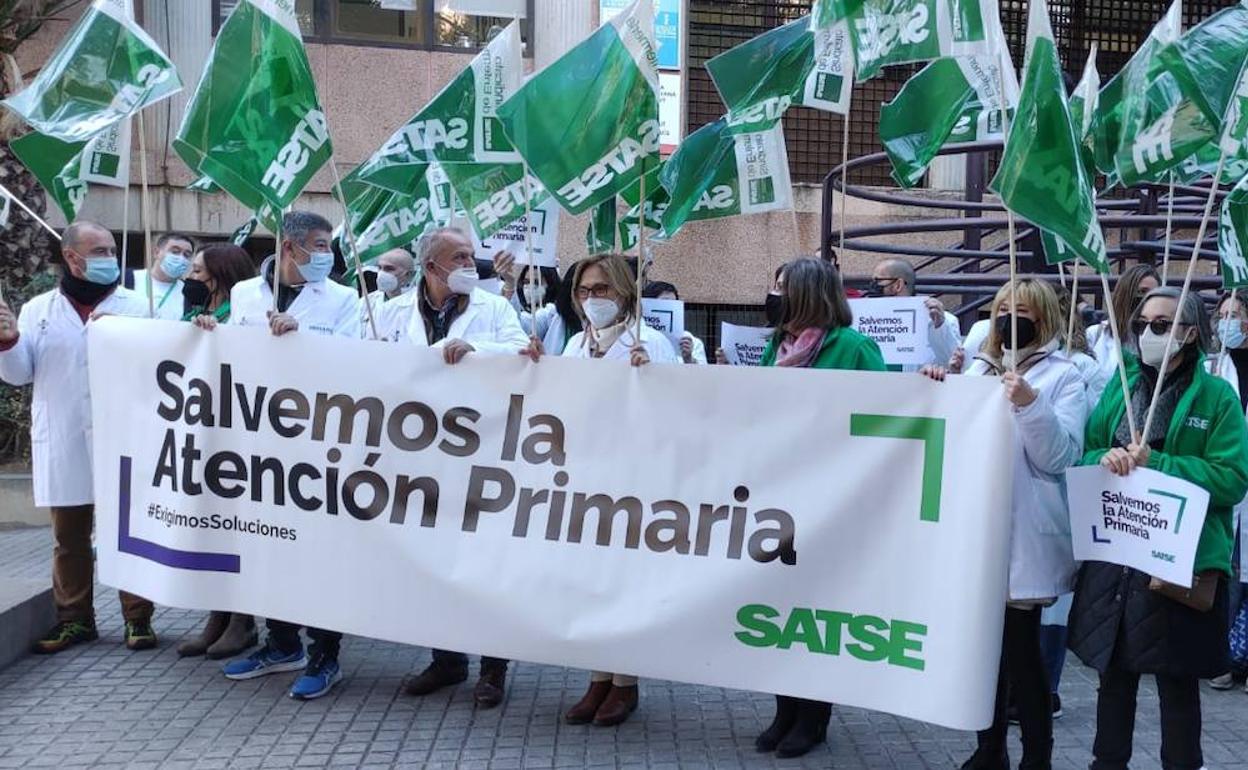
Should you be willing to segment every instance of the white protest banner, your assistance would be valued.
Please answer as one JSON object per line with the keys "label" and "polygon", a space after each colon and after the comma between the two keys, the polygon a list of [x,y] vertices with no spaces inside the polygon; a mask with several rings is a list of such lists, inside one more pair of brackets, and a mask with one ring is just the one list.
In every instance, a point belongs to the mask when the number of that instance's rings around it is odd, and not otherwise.
{"label": "white protest banner", "polygon": [[542,203],[532,207],[527,221],[525,215],[483,240],[479,239],[471,226],[465,228],[470,234],[474,244],[476,258],[491,260],[498,251],[506,251],[515,257],[518,270],[529,264],[528,248],[525,238],[525,227],[529,226],[534,262],[537,267],[558,267],[558,232],[561,206],[552,198],[548,198]]}
{"label": "white protest banner", "polygon": [[731,366],[758,366],[768,343],[773,333],[773,329],[767,328],[740,326],[721,321],[720,347]]}
{"label": "white protest banner", "polygon": [[643,319],[648,326],[666,336],[675,351],[680,352],[681,339],[685,330],[684,319],[684,302],[677,300],[642,298],[642,311]]}
{"label": "white protest banner", "polygon": [[550,664],[829,700],[964,729],[985,728],[992,715],[1006,596],[1012,423],[1000,386],[984,377],[941,383],[883,373],[716,367],[632,367],[623,362],[479,354],[448,367],[437,349],[227,326],[208,334],[187,324],[109,317],[89,325],[89,361],[93,398],[94,476],[100,580],[170,606],[245,612],[374,638]]}
{"label": "white protest banner", "polygon": [[1098,561],[1132,567],[1165,581],[1184,586],[1191,586],[1196,549],[1206,515],[1209,499],[1208,492],[1189,482],[1149,469],[1139,468],[1126,477],[1116,476],[1098,465],[1072,468],[1066,472],[1074,558],[1079,561]]}
{"label": "white protest banner", "polygon": [[875,340],[879,346],[886,365],[921,365],[929,363],[932,354],[929,341],[930,317],[924,303],[925,297],[883,297],[850,299],[849,304],[854,316],[854,325],[859,332]]}

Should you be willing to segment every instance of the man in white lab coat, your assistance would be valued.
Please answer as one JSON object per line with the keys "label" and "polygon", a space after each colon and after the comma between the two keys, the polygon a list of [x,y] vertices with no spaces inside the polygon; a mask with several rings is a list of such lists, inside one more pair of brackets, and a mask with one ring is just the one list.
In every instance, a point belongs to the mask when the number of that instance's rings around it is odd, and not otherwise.
{"label": "man in white lab coat", "polygon": [[[440,347],[447,364],[455,364],[470,354],[516,354],[527,346],[528,338],[520,326],[516,312],[507,300],[477,287],[478,278],[472,241],[466,234],[456,228],[440,228],[424,235],[417,244],[417,255],[424,274],[418,287],[404,297],[413,297],[404,313],[396,312],[401,298],[386,304],[382,312],[387,333],[379,331],[386,339],[405,339],[414,345]],[[425,670],[406,679],[402,688],[409,695],[425,695],[467,679],[468,661],[465,653],[434,649],[432,662]],[[503,700],[508,660],[482,656],[479,679],[474,690],[475,704],[481,708],[493,708]]]}
{"label": "man in white lab coat", "polygon": [[[180,321],[183,315],[182,288],[184,276],[189,272],[195,248],[194,242],[189,235],[171,232],[162,235],[156,240],[151,272],[152,305],[156,319]],[[148,303],[148,270],[136,270],[126,282],[144,303]]]}
{"label": "man in white lab coat", "polygon": [[359,310],[363,336],[367,339],[371,338],[371,331],[368,327],[368,309],[365,303],[370,303],[373,314],[378,314],[386,303],[396,300],[411,292],[415,269],[415,261],[409,249],[400,247],[381,254],[366,270],[375,270],[377,288],[359,301]]}
{"label": "man in white lab coat", "polygon": [[386,303],[377,314],[378,334],[381,339],[440,348],[447,363],[457,363],[470,353],[515,354],[527,346],[528,338],[520,325],[515,310],[505,298],[480,288],[471,239],[457,228],[440,228],[423,235],[417,245],[417,255],[422,267],[422,279],[414,290]]}
{"label": "man in white lab coat", "polygon": [[[94,315],[147,316],[147,303],[119,285],[120,270],[113,233],[98,224],[80,220],[65,230],[61,243],[62,267],[59,287],[26,301],[17,320],[8,305],[0,301],[0,379],[15,386],[33,383],[31,435],[35,505],[50,508],[54,541],[53,592],[59,622],[34,646],[35,653],[51,654],[98,638],[93,607],[94,559],[91,540],[94,512],[91,446],[91,401],[87,365],[87,326]],[[158,642],[151,625],[152,602],[124,591],[120,595],[125,623],[125,644],[132,650],[154,648]]]}
{"label": "man in white lab coat", "polygon": [[[353,290],[328,279],[335,262],[331,247],[332,225],[322,217],[311,212],[291,211],[282,220],[279,266],[275,255],[262,262],[260,276],[236,284],[231,291],[230,325],[265,326],[275,337],[291,333],[328,335],[359,338],[358,296]],[[342,678],[338,659],[342,633],[308,627],[309,654],[305,654],[297,624],[271,618],[266,620],[267,636],[264,646],[249,656],[226,664],[222,671],[228,679],[245,680],[276,673],[302,671],[288,693],[296,700],[311,700],[327,694]],[[275,270],[278,281],[276,312],[272,287]]]}

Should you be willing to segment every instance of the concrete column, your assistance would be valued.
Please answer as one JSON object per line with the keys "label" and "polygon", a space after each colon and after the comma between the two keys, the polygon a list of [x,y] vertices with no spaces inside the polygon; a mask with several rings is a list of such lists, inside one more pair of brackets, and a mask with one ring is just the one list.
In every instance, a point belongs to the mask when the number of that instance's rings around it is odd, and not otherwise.
{"label": "concrete column", "polygon": [[535,32],[535,62],[537,70],[545,67],[586,37],[595,29],[598,13],[598,0],[536,0],[533,24]]}
{"label": "concrete column", "polygon": [[[178,0],[142,0],[144,28],[164,50],[174,63],[183,83],[183,91],[144,112],[149,160],[149,182],[164,183],[167,177],[161,164],[166,156],[166,146],[176,134],[187,103],[195,90],[213,44],[212,2],[182,2]],[[169,154],[171,164],[176,160]]]}

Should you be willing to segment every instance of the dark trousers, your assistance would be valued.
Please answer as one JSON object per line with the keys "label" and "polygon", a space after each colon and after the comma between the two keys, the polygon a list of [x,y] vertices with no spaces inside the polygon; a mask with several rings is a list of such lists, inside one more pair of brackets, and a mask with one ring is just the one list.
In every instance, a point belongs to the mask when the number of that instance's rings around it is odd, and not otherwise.
{"label": "dark trousers", "polygon": [[[59,621],[77,621],[94,624],[94,599],[93,592],[95,559],[91,539],[94,521],[94,505],[67,506],[50,508],[54,545],[52,566],[53,595]],[[148,600],[125,591],[119,591],[124,620],[146,622],[151,620],[154,610],[153,604]]]}
{"label": "dark trousers", "polygon": [[1039,631],[1039,641],[1049,681],[1050,691],[1054,694],[1058,693],[1060,683],[1066,657],[1068,632],[1066,626],[1048,625],[1041,625]]}
{"label": "dark trousers", "polygon": [[[277,649],[284,652],[293,651],[301,646],[299,635],[300,625],[273,619],[266,619],[266,625],[270,643]],[[309,650],[312,657],[322,655],[337,660],[343,633],[308,627],[307,634],[311,642]]]}
{"label": "dark trousers", "polygon": [[[1199,681],[1196,677],[1160,675],[1156,676],[1160,706],[1161,728],[1161,759],[1164,770],[1197,770],[1204,765],[1200,741],[1202,724],[1200,704]],[[1124,670],[1111,663],[1110,668],[1101,676],[1097,706],[1097,728],[1093,749],[1094,759],[1091,770],[1126,770],[1132,755],[1133,734],[1140,674]]]}
{"label": "dark trousers", "polygon": [[1039,641],[1041,609],[1006,608],[1003,641],[992,726],[977,735],[980,750],[994,755],[1006,753],[1008,727],[1007,708],[1012,699],[1018,710],[1024,754],[1023,766],[1047,767],[1052,749],[1052,727],[1051,696],[1047,672]]}
{"label": "dark trousers", "polygon": [[[466,653],[437,649],[432,649],[433,661],[442,666],[457,668],[462,667],[467,668],[468,660]],[[481,656],[481,670],[498,669],[506,669],[510,660]]]}

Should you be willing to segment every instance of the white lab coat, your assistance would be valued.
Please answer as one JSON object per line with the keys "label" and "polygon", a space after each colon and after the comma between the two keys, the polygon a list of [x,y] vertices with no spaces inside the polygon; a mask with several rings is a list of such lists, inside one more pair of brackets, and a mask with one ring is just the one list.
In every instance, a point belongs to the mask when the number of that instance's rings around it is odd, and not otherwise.
{"label": "white lab coat", "polygon": [[[19,339],[13,348],[0,354],[0,379],[17,386],[33,383],[31,411],[31,427],[34,501],[38,507],[60,507],[90,504],[94,501],[92,470],[92,421],[87,359],[87,328],[71,303],[58,288],[30,299],[21,309],[18,320]],[[94,313],[139,317],[147,317],[147,302],[123,287],[119,287],[95,308]]]}
{"label": "white lab coat", "polygon": [[524,310],[517,297],[513,295],[511,304],[517,315],[523,331],[536,336],[542,341],[543,349],[547,355],[561,355],[568,339],[566,323],[552,302],[539,307],[535,313]]}
{"label": "white lab coat", "polygon": [[[528,336],[521,327],[514,310],[508,301],[502,297],[478,288],[470,293],[468,306],[453,321],[446,337],[432,346],[440,348],[453,339],[462,339],[479,352],[497,354],[515,354],[528,346]],[[418,288],[384,304],[378,324],[378,335],[385,341],[405,341],[418,346],[429,346],[423,318],[418,307],[421,288]]]}
{"label": "white lab coat", "polygon": [[968,331],[962,346],[965,352],[966,362],[963,367],[968,366],[972,360],[981,350],[991,332],[991,319],[982,319],[975,322]]}
{"label": "white lab coat", "polygon": [[[641,342],[646,351],[651,363],[670,364],[683,363],[680,355],[676,353],[667,337],[643,323],[642,327]],[[631,349],[635,343],[636,321],[629,323],[626,329],[601,358],[603,360],[631,361]],[[580,332],[569,340],[562,355],[571,358],[592,358],[585,332]]]}
{"label": "white lab coat", "polygon": [[[299,325],[298,332],[359,338],[359,295],[352,289],[328,280],[307,283],[285,312],[295,318]],[[228,324],[244,326],[269,326],[268,313],[273,309],[274,303],[271,282],[264,277],[273,258],[269,257],[261,267],[259,276],[240,282],[231,289],[231,313]]]}
{"label": "white lab coat", "polygon": [[[167,283],[156,280],[153,276],[152,285],[155,309],[155,318],[166,320],[181,321],[184,314],[182,290],[184,282],[180,279],[172,283]],[[146,309],[148,301],[147,288],[147,270],[141,269],[133,272],[134,287],[132,291],[144,304],[145,310],[143,315],[148,316]]]}
{"label": "white lab coat", "polygon": [[930,326],[928,335],[932,356],[928,363],[942,367],[947,366],[950,359],[963,342],[960,330],[960,323],[955,315],[945,311],[944,315],[945,321],[940,327]]}
{"label": "white lab coat", "polygon": [[[1012,467],[1012,521],[1009,597],[1011,601],[1051,600],[1073,590],[1076,567],[1072,552],[1070,520],[1065,487],[1065,471],[1082,456],[1087,407],[1084,382],[1075,364],[1058,351],[1056,341],[1049,345],[1050,354],[1026,371],[1024,378],[1038,393],[1037,399],[1026,408],[1011,408],[1017,427],[1014,436],[1015,449]],[[991,373],[988,365],[978,358],[969,367],[967,375],[983,375]]]}
{"label": "white lab coat", "polygon": [[[375,322],[379,319],[383,308],[388,304],[398,302],[413,293],[409,289],[392,298],[387,298],[385,292],[379,289],[368,294],[367,298],[371,305],[373,316]],[[358,308],[361,338],[372,339],[372,334],[369,324],[368,310],[364,298],[358,298]],[[380,324],[378,324],[378,337],[383,338]]]}

